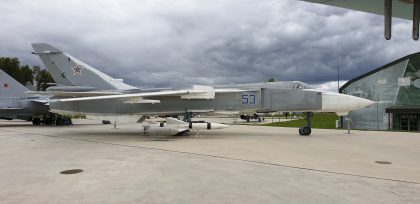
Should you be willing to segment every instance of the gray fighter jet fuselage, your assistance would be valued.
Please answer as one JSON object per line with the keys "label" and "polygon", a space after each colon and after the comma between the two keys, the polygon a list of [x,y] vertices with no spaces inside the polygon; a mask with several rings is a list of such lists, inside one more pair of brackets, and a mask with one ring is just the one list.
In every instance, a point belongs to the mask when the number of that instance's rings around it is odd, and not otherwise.
{"label": "gray fighter jet fuselage", "polygon": [[[107,97],[92,97],[65,99],[59,99],[50,103],[52,112],[65,113],[82,113],[95,116],[105,116],[126,115],[124,116],[143,115],[175,114],[192,113],[219,113],[224,114],[262,112],[294,111],[299,112],[335,112],[339,115],[346,115],[349,111],[361,108],[373,103],[368,100],[347,95],[325,92],[318,90],[304,88],[304,83],[295,82],[291,83],[302,87],[285,88],[283,82],[247,84],[232,87],[226,86],[220,86],[220,88],[207,87],[207,92],[214,92],[214,96],[205,98],[199,97],[194,97],[194,92],[201,93],[200,90],[190,89],[180,93],[176,94],[157,93],[153,95],[143,94],[126,96],[122,95]],[[140,97],[139,101],[134,100]]]}

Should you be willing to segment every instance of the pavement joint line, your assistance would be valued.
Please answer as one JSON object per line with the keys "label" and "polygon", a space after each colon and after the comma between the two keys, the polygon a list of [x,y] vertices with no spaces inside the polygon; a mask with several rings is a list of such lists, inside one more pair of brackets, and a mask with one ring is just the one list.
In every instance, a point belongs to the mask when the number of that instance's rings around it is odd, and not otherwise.
{"label": "pavement joint line", "polygon": [[[199,153],[189,152],[183,151],[171,150],[159,148],[140,146],[121,144],[112,143],[108,142],[104,142],[92,140],[76,138],[72,138],[64,136],[59,136],[43,134],[39,134],[29,133],[24,132],[20,134],[22,134],[42,136],[47,137],[54,138],[58,138],[77,141],[81,141],[99,144],[103,144],[117,146],[135,148],[142,149],[159,151],[175,153],[191,155],[207,157],[223,159],[235,161],[239,161],[257,164],[261,164],[265,165],[296,169],[329,174],[342,175],[356,177],[361,178],[365,178],[384,181],[389,181],[405,183],[410,184],[420,185],[419,182],[410,181],[395,179],[386,178],[362,175],[347,173],[332,171],[325,170],[312,168],[303,167],[274,163],[259,161],[244,159],[235,158],[215,155]],[[8,131],[4,132],[20,133],[21,132]]]}

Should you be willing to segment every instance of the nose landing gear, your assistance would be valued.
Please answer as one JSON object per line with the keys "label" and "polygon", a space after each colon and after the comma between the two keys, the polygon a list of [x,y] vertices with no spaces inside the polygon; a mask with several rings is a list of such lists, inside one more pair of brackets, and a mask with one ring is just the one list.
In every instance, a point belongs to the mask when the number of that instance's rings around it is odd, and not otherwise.
{"label": "nose landing gear", "polygon": [[311,120],[313,116],[313,113],[311,112],[304,112],[303,114],[305,115],[306,125],[304,126],[299,128],[299,134],[303,136],[309,136],[311,133]]}

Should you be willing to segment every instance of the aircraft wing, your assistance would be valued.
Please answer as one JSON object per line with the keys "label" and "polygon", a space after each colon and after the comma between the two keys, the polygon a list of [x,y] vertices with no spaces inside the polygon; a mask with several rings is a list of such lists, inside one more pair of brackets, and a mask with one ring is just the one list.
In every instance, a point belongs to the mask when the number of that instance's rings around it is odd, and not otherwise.
{"label": "aircraft wing", "polygon": [[55,99],[54,101],[62,102],[81,101],[99,100],[110,99],[119,99],[117,98],[128,99],[123,103],[160,103],[160,100],[144,99],[145,98],[155,97],[168,96],[179,96],[183,99],[214,99],[215,95],[215,91],[213,87],[207,86],[194,85],[192,89],[187,90],[165,91],[153,92],[139,93],[127,94],[111,95],[97,96],[85,97],[73,98]]}
{"label": "aircraft wing", "polygon": [[123,98],[128,99],[123,103],[160,103],[160,100],[146,99],[145,98],[165,96],[179,96],[183,99],[214,99],[216,93],[231,93],[249,91],[256,91],[256,89],[242,90],[244,89],[215,89],[210,86],[206,86],[194,85],[192,89],[188,90],[165,91],[153,92],[140,93],[126,94],[110,95],[96,96],[85,97],[71,98],[57,99],[53,101],[61,102],[82,101],[97,100],[112,99]]}
{"label": "aircraft wing", "polygon": [[[112,95],[96,96],[86,97],[72,98],[56,99],[55,101],[61,102],[82,101],[96,100],[111,99],[123,98],[130,99],[139,99],[139,101],[144,101],[143,97],[147,97],[166,96],[174,96],[178,95],[187,94],[189,93],[189,91],[183,90],[179,91],[170,91],[154,92],[142,93],[128,94]],[[147,100],[151,102],[155,101],[157,103],[161,101],[156,100]]]}
{"label": "aircraft wing", "polygon": [[215,89],[215,93],[223,94],[224,93],[237,93],[251,91],[257,91],[260,89],[234,89],[236,88],[231,89],[225,88],[227,89]]}
{"label": "aircraft wing", "polygon": [[[375,14],[384,15],[384,0],[301,0],[308,2],[321,4],[338,7],[343,8]],[[413,12],[412,3],[407,3],[413,1],[405,0],[392,0],[392,16],[395,17],[405,19],[412,19]]]}
{"label": "aircraft wing", "polygon": [[32,94],[47,95],[51,96],[68,97],[84,97],[95,96],[114,95],[119,95],[123,93],[116,92],[98,91],[89,91],[81,92],[63,91],[28,91],[27,94]]}

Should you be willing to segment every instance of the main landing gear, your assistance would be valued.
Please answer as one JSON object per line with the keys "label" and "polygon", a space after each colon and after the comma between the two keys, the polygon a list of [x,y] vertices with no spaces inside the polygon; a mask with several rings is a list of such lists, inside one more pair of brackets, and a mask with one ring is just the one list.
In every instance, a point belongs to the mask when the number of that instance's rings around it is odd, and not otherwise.
{"label": "main landing gear", "polygon": [[199,113],[195,113],[186,111],[184,115],[183,120],[185,122],[191,122],[193,117],[197,116]]}
{"label": "main landing gear", "polygon": [[304,112],[303,114],[305,115],[306,125],[304,126],[299,128],[299,134],[303,136],[309,136],[311,133],[311,120],[313,116],[313,113],[311,112]]}
{"label": "main landing gear", "polygon": [[47,126],[54,125],[58,126],[67,125],[72,125],[72,123],[71,118],[64,116],[56,114],[50,114],[48,115],[39,115],[32,117],[32,122],[34,126],[44,125]]}

